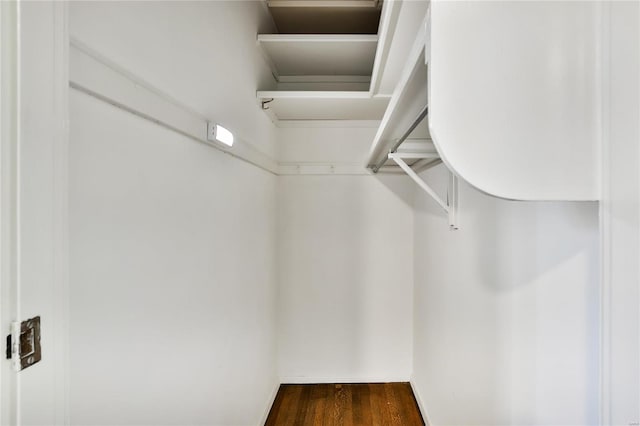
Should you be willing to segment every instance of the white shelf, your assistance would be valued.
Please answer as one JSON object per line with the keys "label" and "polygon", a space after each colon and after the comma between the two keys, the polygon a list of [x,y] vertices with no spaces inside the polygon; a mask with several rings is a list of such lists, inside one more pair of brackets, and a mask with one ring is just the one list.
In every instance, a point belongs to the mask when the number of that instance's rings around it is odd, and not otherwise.
{"label": "white shelf", "polygon": [[[444,162],[451,171],[481,192],[500,198],[533,201],[578,201],[597,200],[601,196],[598,174],[602,139],[600,125],[602,109],[600,68],[596,64],[603,53],[598,48],[599,23],[596,9],[588,2],[534,2],[536,7],[531,9],[521,2],[447,2],[435,1],[430,3],[432,22],[429,60],[430,68],[429,119],[434,141]],[[461,29],[474,37],[461,37]]]}
{"label": "white shelf", "polygon": [[300,35],[292,34],[260,34],[257,40],[262,49],[272,69],[274,76],[278,79],[284,76],[364,76],[371,77],[378,39],[378,35],[364,35],[304,34]]}
{"label": "white shelf", "polygon": [[270,98],[277,99],[370,99],[371,97],[368,91],[258,91],[256,96],[260,99],[266,99]]}
{"label": "white shelf", "polygon": [[258,100],[265,103],[263,108],[277,121],[299,120],[381,120],[388,103],[389,98],[372,98],[368,92],[342,91],[257,91]]}
{"label": "white shelf", "polygon": [[[404,68],[400,79],[392,96],[372,144],[367,161],[367,166],[371,167],[379,164],[390,165],[395,164],[390,160],[386,160],[389,152],[393,149],[397,142],[409,128],[427,104],[428,91],[428,72],[425,57],[425,47],[427,39],[426,20],[425,24],[421,26]],[[428,117],[421,121],[411,133],[407,139],[414,139],[429,140]]]}

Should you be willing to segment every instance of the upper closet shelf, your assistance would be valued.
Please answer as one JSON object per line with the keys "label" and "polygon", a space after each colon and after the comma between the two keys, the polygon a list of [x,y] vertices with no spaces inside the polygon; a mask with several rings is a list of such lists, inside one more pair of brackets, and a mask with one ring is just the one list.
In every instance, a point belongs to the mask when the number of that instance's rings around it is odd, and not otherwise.
{"label": "upper closet shelf", "polygon": [[457,214],[457,192],[458,184],[457,177],[450,171],[446,195],[442,197],[419,176],[418,172],[443,162],[431,138],[428,121],[429,108],[428,103],[428,84],[429,11],[418,31],[399,80],[390,100],[373,141],[366,164],[374,173],[401,170],[405,173],[442,208],[447,215],[450,229],[458,229]]}
{"label": "upper closet shelf", "polygon": [[291,120],[379,120],[383,115],[388,102],[388,98],[372,98],[368,92],[350,91],[258,91],[257,96],[264,110],[271,115],[274,121]]}
{"label": "upper closet shelf", "polygon": [[319,80],[324,76],[344,76],[348,81],[355,77],[366,77],[368,81],[372,73],[378,39],[378,35],[356,34],[337,35],[333,34],[260,34],[257,39],[271,67],[274,76],[279,82],[283,77],[296,76],[309,76]]}
{"label": "upper closet shelf", "polygon": [[603,111],[601,69],[598,65],[603,57],[600,40],[600,9],[590,2],[432,1],[430,7],[431,25],[428,45],[429,71],[429,127],[433,140],[446,166],[473,187],[487,194],[507,199],[537,201],[565,200],[569,201],[596,200],[601,196],[599,175],[602,132],[600,119]]}
{"label": "upper closet shelf", "polygon": [[415,139],[431,142],[428,124],[428,107],[427,103],[428,93],[428,73],[426,61],[427,30],[428,14],[419,30],[402,72],[401,76],[392,95],[370,149],[366,166],[376,172],[388,164],[395,164],[388,155],[399,150],[404,141]]}

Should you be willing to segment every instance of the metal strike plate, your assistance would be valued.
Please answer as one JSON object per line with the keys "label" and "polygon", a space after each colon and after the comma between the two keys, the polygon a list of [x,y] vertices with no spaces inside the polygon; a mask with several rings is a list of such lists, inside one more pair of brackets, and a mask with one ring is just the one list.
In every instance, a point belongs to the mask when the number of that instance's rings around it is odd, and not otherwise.
{"label": "metal strike plate", "polygon": [[35,364],[41,360],[41,347],[40,340],[41,334],[40,317],[38,316],[19,323],[12,324],[12,334],[7,337],[7,358],[13,360],[14,367],[18,372]]}

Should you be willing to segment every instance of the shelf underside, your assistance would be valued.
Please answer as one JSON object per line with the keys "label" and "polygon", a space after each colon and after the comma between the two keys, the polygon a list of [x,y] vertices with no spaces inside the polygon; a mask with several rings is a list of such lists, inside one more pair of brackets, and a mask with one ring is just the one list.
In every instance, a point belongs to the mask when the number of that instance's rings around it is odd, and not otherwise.
{"label": "shelf underside", "polygon": [[265,102],[264,108],[268,108],[268,112],[274,115],[277,120],[381,120],[388,103],[388,98],[369,98],[368,92],[258,92],[258,98]]}
{"label": "shelf underside", "polygon": [[290,35],[274,34],[272,35],[258,35],[258,41],[270,63],[274,76],[278,78],[285,76],[349,76],[370,77],[372,72],[378,39],[377,35]]}

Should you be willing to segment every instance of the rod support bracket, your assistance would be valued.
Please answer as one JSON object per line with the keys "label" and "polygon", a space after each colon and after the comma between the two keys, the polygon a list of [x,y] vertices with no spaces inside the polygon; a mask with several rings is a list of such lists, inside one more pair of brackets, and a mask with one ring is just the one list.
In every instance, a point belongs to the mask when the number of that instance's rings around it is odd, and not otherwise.
{"label": "rod support bracket", "polygon": [[455,230],[459,229],[457,220],[458,200],[458,180],[456,175],[449,171],[447,194],[446,201],[443,200],[403,159],[403,155],[399,153],[389,153],[387,157],[397,163],[399,167],[429,195],[435,200],[448,216],[449,230]]}
{"label": "rod support bracket", "polygon": [[457,213],[458,213],[458,178],[453,172],[449,171],[449,175],[447,193],[447,201],[448,211],[447,211],[450,230],[458,230],[459,228]]}

